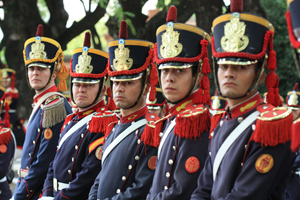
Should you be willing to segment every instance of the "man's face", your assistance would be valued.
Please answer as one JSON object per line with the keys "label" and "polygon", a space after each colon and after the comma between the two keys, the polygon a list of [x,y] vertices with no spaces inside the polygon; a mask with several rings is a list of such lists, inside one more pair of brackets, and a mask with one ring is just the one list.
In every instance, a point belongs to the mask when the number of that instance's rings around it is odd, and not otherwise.
{"label": "man's face", "polygon": [[295,120],[299,117],[300,113],[300,109],[298,110],[292,110],[293,118],[293,120]]}
{"label": "man's face", "polygon": [[247,65],[238,65],[224,64],[220,64],[218,68],[218,72],[217,74],[219,85],[222,95],[227,97],[228,99],[232,99],[240,97],[246,94],[249,88],[250,88],[254,81],[256,75],[255,68],[255,64]]}
{"label": "man's face", "polygon": [[76,105],[80,108],[84,108],[91,105],[95,100],[99,91],[100,83],[92,83],[94,84],[88,83],[73,83],[72,87],[72,91],[73,99]]}
{"label": "man's face", "polygon": [[195,77],[193,77],[192,72],[192,68],[191,67],[182,69],[169,68],[161,69],[161,73],[160,75],[161,81],[162,87],[161,85],[162,91],[165,96],[169,101],[174,102],[178,101],[184,98],[189,92],[192,88],[195,81]]}
{"label": "man's face", "polygon": [[115,103],[117,107],[122,108],[127,108],[132,106],[137,101],[142,89],[142,83],[140,79],[136,80],[128,81],[113,81],[113,98]]}
{"label": "man's face", "polygon": [[28,77],[29,83],[32,88],[36,90],[40,90],[44,88],[48,82],[51,75],[51,72],[49,68],[44,68],[36,66],[31,66],[33,67],[28,68]]}
{"label": "man's face", "polygon": [[9,79],[3,79],[2,82],[2,86],[6,89],[10,87],[11,85],[11,80]]}

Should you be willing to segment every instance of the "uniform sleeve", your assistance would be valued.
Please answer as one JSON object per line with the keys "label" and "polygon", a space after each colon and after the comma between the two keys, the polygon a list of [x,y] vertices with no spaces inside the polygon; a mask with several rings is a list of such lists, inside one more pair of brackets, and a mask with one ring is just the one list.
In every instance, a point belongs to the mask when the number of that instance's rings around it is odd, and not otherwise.
{"label": "uniform sleeve", "polygon": [[42,197],[43,196],[53,197],[53,167],[52,169],[53,162],[51,162],[49,166],[49,167],[46,179],[45,178],[43,189],[43,193]]}
{"label": "uniform sleeve", "polygon": [[91,188],[89,193],[89,197],[88,200],[96,200],[97,198],[98,186],[99,186],[100,172],[97,176],[97,177],[94,182],[93,186]]}
{"label": "uniform sleeve", "polygon": [[[76,172],[76,177],[75,179],[71,181],[68,188],[63,189],[56,195],[54,199],[56,200],[77,199],[80,195],[81,197],[83,196],[88,197],[90,189],[94,182],[101,169],[101,160],[96,156],[96,152],[98,148],[102,148],[102,144],[95,147],[89,154],[89,148],[86,149],[86,156],[81,166],[81,171],[77,173]],[[98,134],[91,133],[89,132],[92,136],[87,147],[95,141],[101,138],[101,136],[104,137],[103,134],[98,133]]]}
{"label": "uniform sleeve", "polygon": [[[22,180],[14,193],[14,199],[29,199],[34,193],[36,189],[43,185],[47,172],[50,162],[52,161],[55,155],[59,136],[60,132],[63,122],[61,122],[48,129],[43,129],[40,135],[40,143],[39,148],[37,152],[34,152],[37,154],[37,158],[30,166],[27,176]],[[45,130],[49,131],[50,128],[53,134],[50,139],[45,139]]]}
{"label": "uniform sleeve", "polygon": [[[173,175],[174,182],[167,190],[163,190],[154,197],[150,198],[149,194],[147,200],[162,200],[185,199],[190,199],[192,192],[196,189],[197,181],[198,177],[204,166],[205,161],[207,156],[207,152],[209,140],[208,137],[208,132],[202,132],[200,141],[196,142],[194,140],[184,139],[186,138],[179,139],[180,141],[178,146],[179,148],[174,163],[175,170]],[[190,157],[195,157],[199,159],[200,165],[199,169],[194,173],[188,172],[188,166],[185,165]],[[153,181],[153,186],[155,183]],[[150,192],[151,194],[151,189]]]}
{"label": "uniform sleeve", "polygon": [[143,148],[140,154],[140,157],[136,167],[135,180],[135,182],[129,187],[124,191],[123,191],[117,195],[116,195],[111,198],[106,198],[105,200],[135,200],[145,199],[148,192],[151,186],[153,178],[154,172],[154,170],[150,169],[148,163],[149,159],[153,156],[157,156],[157,148],[149,146],[146,148],[146,152],[147,154],[145,155],[145,146],[143,146]]}
{"label": "uniform sleeve", "polygon": [[14,155],[15,148],[14,141],[12,140],[6,145],[5,144],[1,144],[1,147],[4,146],[3,148],[7,148],[6,151],[7,152],[0,152],[0,179],[6,176],[7,173],[9,169],[10,163]]}
{"label": "uniform sleeve", "polygon": [[205,162],[205,165],[198,179],[197,186],[196,190],[193,193],[191,197],[191,200],[210,200],[211,198],[211,191],[213,183],[213,176],[212,169],[211,158],[212,157],[208,156]]}

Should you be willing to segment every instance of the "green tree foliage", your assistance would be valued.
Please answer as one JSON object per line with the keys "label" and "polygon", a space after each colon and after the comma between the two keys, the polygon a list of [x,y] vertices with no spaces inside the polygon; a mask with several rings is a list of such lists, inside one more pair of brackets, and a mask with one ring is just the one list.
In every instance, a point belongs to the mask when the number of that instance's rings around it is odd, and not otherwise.
{"label": "green tree foliage", "polygon": [[[275,28],[274,43],[274,49],[277,54],[276,59],[277,57],[277,68],[276,73],[278,74],[280,82],[279,87],[279,91],[281,96],[285,99],[288,91],[292,91],[293,87],[295,83],[300,81],[293,57],[292,48],[289,40],[286,21],[285,16],[287,9],[286,0],[260,0],[261,4],[264,8],[266,12],[269,21],[273,24]],[[259,91],[266,91],[265,87]]]}

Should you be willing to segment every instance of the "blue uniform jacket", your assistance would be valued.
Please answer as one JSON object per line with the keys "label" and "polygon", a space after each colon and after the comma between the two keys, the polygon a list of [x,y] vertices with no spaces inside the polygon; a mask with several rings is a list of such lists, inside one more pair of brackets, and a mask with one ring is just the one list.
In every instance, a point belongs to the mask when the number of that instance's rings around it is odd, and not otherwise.
{"label": "blue uniform jacket", "polygon": [[[168,135],[163,145],[159,156],[156,163],[156,168],[151,189],[147,196],[147,200],[162,200],[185,199],[189,199],[191,196],[197,185],[197,179],[204,165],[207,156],[209,139],[208,125],[206,131],[201,132],[201,129],[194,129],[186,132],[184,137],[178,135],[181,134],[174,134],[174,129],[176,128],[177,124]],[[166,122],[162,133],[165,134],[172,120],[175,120],[175,117],[180,115],[180,112],[173,115]],[[191,119],[190,123],[186,121],[185,125],[192,123],[200,126],[205,124],[206,122],[200,120],[200,123],[195,120]],[[206,112],[200,115],[205,115],[209,121],[210,116],[208,108],[206,108]],[[186,104],[187,100],[171,109],[171,111],[181,106]],[[188,111],[188,107],[182,109],[182,111]],[[198,106],[203,108],[203,105],[198,105]],[[195,104],[193,108],[197,108]],[[194,113],[194,110],[189,112]],[[192,135],[198,135],[195,137]],[[197,130],[197,133],[194,131]]]}
{"label": "blue uniform jacket", "polygon": [[[145,126],[144,126],[134,131],[113,149],[107,157],[103,164],[102,169],[96,179],[94,184],[91,189],[89,196],[89,200],[104,199],[123,200],[127,199],[134,200],[138,200],[145,199],[151,185],[155,168],[155,161],[157,152],[157,148],[150,146],[145,146],[141,139]],[[135,123],[139,120],[145,118],[145,115],[124,123],[120,123],[116,124],[106,139],[103,148],[103,152],[114,139],[128,127],[133,123]],[[148,112],[146,105],[145,107],[146,111]],[[135,114],[130,115],[134,116]]]}
{"label": "blue uniform jacket", "polygon": [[[40,194],[42,191],[43,185],[49,166],[55,155],[59,137],[60,133],[64,120],[48,128],[42,127],[45,110],[41,108],[41,105],[32,116],[31,120],[28,125],[27,132],[24,143],[23,148],[21,160],[21,169],[28,170],[28,174],[25,178],[19,177],[18,182],[14,191],[14,200],[34,199],[38,199]],[[64,108],[67,114],[72,113],[71,107],[67,100],[63,99]],[[55,102],[61,99],[63,97],[57,96],[51,97],[44,102],[42,106],[45,106],[47,101],[51,104],[52,100]]]}
{"label": "blue uniform jacket", "polygon": [[[50,165],[43,189],[43,196],[49,196],[54,197],[55,200],[67,200],[87,199],[88,197],[89,191],[94,182],[94,181],[101,169],[101,156],[104,139],[103,129],[101,132],[93,133],[89,130],[90,125],[89,121],[77,129],[74,133],[69,136],[58,150],[53,161]],[[67,132],[77,123],[85,118],[80,118],[76,114],[65,126],[60,136],[61,140]],[[58,182],[69,183],[69,187],[56,192],[53,182],[53,178],[56,178]],[[96,109],[89,111],[81,111],[84,113],[92,113]],[[100,105],[104,108],[105,107],[104,103]],[[101,123],[101,121],[97,121],[96,123]],[[90,121],[93,122],[94,118]],[[117,119],[116,115],[114,119]]]}
{"label": "blue uniform jacket", "polygon": [[[225,155],[220,165],[215,181],[213,181],[213,166],[216,155],[221,145],[234,129],[247,117],[256,110],[261,102],[260,94],[257,94],[246,101],[232,108],[225,113],[217,115],[212,118],[219,116],[219,121],[211,134],[212,137],[209,155],[206,161],[204,168],[198,179],[198,186],[192,196],[191,200],[212,200],[237,199],[241,200],[276,199],[283,199],[283,194],[288,180],[294,157],[290,149],[290,142],[280,143],[274,146],[264,145],[251,139],[257,124],[257,119],[248,127],[242,133],[233,143]],[[268,109],[272,105],[266,104],[259,107],[263,109]],[[266,134],[267,130],[262,133],[258,131],[262,139],[264,134]],[[274,140],[276,133],[274,128]],[[274,121],[273,126],[278,122]],[[271,109],[270,113],[274,113]]]}
{"label": "blue uniform jacket", "polygon": [[[4,178],[9,170],[10,164],[11,161],[14,155],[15,150],[15,146],[11,131],[10,129],[1,127],[0,130],[0,180]],[[0,199],[3,200],[11,198],[12,194],[9,185],[7,181],[4,181],[0,182]]]}

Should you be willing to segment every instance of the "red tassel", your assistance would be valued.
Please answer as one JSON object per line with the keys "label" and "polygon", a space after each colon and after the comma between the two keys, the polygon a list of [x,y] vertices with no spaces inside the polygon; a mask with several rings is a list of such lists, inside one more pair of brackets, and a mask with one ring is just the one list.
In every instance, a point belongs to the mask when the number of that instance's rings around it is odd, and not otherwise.
{"label": "red tassel", "polygon": [[7,130],[6,132],[2,132],[0,135],[0,144],[4,144],[7,145],[12,139],[12,135],[10,129],[5,129]]}
{"label": "red tassel", "polygon": [[180,116],[176,117],[176,125],[174,129],[174,134],[178,135],[180,138],[195,139],[199,137],[200,137],[201,133],[205,131],[208,131],[211,123],[209,110],[206,107],[206,110],[202,113],[197,114],[186,117],[184,116]]}
{"label": "red tassel", "polygon": [[200,73],[204,74],[211,73],[211,71],[208,57],[204,57],[203,60],[202,68],[202,72]]}
{"label": "red tassel", "polygon": [[172,5],[169,9],[166,20],[166,22],[170,22],[170,21],[174,22],[177,21],[177,9],[176,7]]}
{"label": "red tassel", "polygon": [[291,145],[291,149],[293,152],[297,152],[300,146],[300,132],[299,134],[300,126],[300,120],[298,120],[294,122],[292,126],[292,134]]}
{"label": "red tassel", "polygon": [[230,9],[232,13],[235,12],[243,12],[243,0],[231,0]]}
{"label": "red tassel", "polygon": [[13,72],[12,76],[11,87],[13,91],[15,88],[15,74]]}
{"label": "red tassel", "polygon": [[86,32],[85,35],[84,42],[83,46],[85,47],[85,46],[89,48],[90,48],[91,44],[90,36],[91,38],[90,32]]}
{"label": "red tassel", "polygon": [[106,92],[109,98],[109,103],[108,101],[107,109],[112,111],[116,109],[116,106],[114,101],[112,97],[111,90],[111,89],[112,88],[108,87]]}
{"label": "red tassel", "polygon": [[101,133],[106,133],[106,130],[110,123],[111,124],[113,122],[117,122],[118,120],[116,114],[112,114],[106,115],[108,114],[101,113],[101,115],[97,115],[93,116],[91,121],[89,123],[89,131],[92,133],[98,133],[103,132]]}
{"label": "red tassel", "polygon": [[193,99],[193,103],[195,104],[199,104],[203,102],[203,89],[202,91],[201,86],[196,92],[196,93]]}
{"label": "red tassel", "polygon": [[[150,80],[149,80],[151,88],[150,87],[150,92],[149,99],[150,101],[154,101],[156,97],[156,90],[155,86],[156,87],[158,83],[158,74],[157,69],[155,64],[151,61],[151,67],[150,76]],[[150,49],[149,51],[149,55],[153,54],[153,49]]]}
{"label": "red tassel", "polygon": [[277,64],[276,57],[276,52],[274,51],[272,51],[269,53],[268,66],[267,68],[271,70],[272,68],[274,71],[277,67],[276,68]]}
{"label": "red tassel", "polygon": [[[147,123],[144,130],[142,135],[141,137],[141,141],[143,141],[145,145],[150,146],[156,147],[156,149],[159,145],[160,138],[159,135],[156,134],[155,127],[154,123],[152,121],[152,124]],[[159,138],[159,139],[157,138],[158,136]]]}
{"label": "red tassel", "polygon": [[6,102],[5,105],[5,111],[6,111],[4,115],[4,127],[9,128],[10,128],[10,120],[9,122],[10,116],[8,112],[10,108],[9,109],[9,105],[8,102],[4,101]]}
{"label": "red tassel", "polygon": [[210,133],[209,137],[211,140],[211,137],[212,139],[211,134],[213,131],[217,126],[222,117],[224,112],[221,113],[213,115],[213,118],[212,116],[211,121]]}
{"label": "red tassel", "polygon": [[43,34],[43,25],[39,24],[37,29],[36,36],[41,36],[42,38]]}
{"label": "red tassel", "polygon": [[282,119],[270,121],[265,121],[258,119],[256,125],[255,132],[254,130],[252,137],[251,136],[250,141],[252,140],[257,143],[261,143],[261,146],[275,146],[279,144],[283,144],[290,140],[291,140],[291,126],[293,122],[293,118],[292,114],[291,114],[286,117]]}

